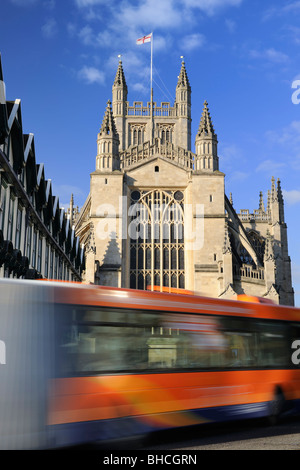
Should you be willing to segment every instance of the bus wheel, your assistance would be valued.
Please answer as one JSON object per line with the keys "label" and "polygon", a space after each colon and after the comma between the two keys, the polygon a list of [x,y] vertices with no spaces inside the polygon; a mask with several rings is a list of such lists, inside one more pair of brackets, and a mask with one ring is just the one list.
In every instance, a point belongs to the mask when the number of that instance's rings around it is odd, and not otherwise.
{"label": "bus wheel", "polygon": [[269,406],[268,424],[273,425],[278,424],[281,415],[284,409],[285,401],[284,395],[281,389],[279,387],[275,390],[273,398],[270,403]]}

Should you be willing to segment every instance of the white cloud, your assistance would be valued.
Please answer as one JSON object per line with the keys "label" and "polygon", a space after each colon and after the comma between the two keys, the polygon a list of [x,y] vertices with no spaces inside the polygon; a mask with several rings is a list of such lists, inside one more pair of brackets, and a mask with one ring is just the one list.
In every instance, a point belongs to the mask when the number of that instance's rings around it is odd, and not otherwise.
{"label": "white cloud", "polygon": [[267,159],[266,159],[259,164],[256,169],[256,172],[265,172],[271,175],[278,173],[278,171],[282,170],[286,165],[285,163],[279,162],[275,160]]}
{"label": "white cloud", "polygon": [[234,33],[236,29],[236,22],[230,19],[225,19],[225,23],[226,27],[230,33]]}
{"label": "white cloud", "polygon": [[83,44],[88,45],[94,45],[94,33],[92,29],[89,25],[87,25],[81,29],[78,34],[79,37]]}
{"label": "white cloud", "polygon": [[274,144],[287,145],[287,144],[291,147],[296,149],[300,143],[300,121],[292,121],[289,125],[277,131],[267,131],[266,136],[269,141]]}
{"label": "white cloud", "polygon": [[[122,51],[125,45],[127,50],[135,46],[136,38],[154,32],[154,45],[155,51],[165,49],[177,39],[182,42],[182,32],[186,32],[183,42],[184,48],[189,51],[203,45],[205,38],[201,33],[188,34],[196,19],[195,10],[212,15],[222,7],[239,6],[243,0],[129,0],[125,0],[118,3],[118,8],[113,8],[113,2],[107,5],[109,18],[106,29],[98,30],[92,28],[89,21],[79,32],[79,36],[84,45],[95,47],[113,47]],[[105,0],[73,0],[79,8],[84,9],[85,15],[88,11],[93,15],[103,14],[101,5]],[[177,37],[173,33],[173,40],[168,40],[168,31],[176,31],[180,31]],[[163,29],[163,35],[159,33]]]}
{"label": "white cloud", "polygon": [[285,54],[273,48],[268,48],[270,49],[260,50],[251,50],[250,53],[250,57],[254,58],[255,59],[260,59],[265,60],[269,62],[276,63],[284,63],[288,61],[289,57]]}
{"label": "white cloud", "polygon": [[220,158],[225,166],[228,168],[232,169],[236,166],[238,162],[244,161],[243,149],[242,149],[235,143],[231,143],[221,142],[220,145]]}
{"label": "white cloud", "polygon": [[281,15],[292,13],[290,14],[295,14],[300,11],[300,1],[296,0],[289,3],[284,4],[278,7],[273,7],[269,8],[264,12],[262,20],[265,21],[271,19],[276,16],[283,16]]}
{"label": "white cloud", "polygon": [[[161,23],[175,26],[178,22],[186,21],[186,14],[193,9],[198,9],[209,15],[213,15],[223,8],[228,7],[238,7],[244,0],[152,0],[132,1],[122,2],[122,3],[116,11],[117,16],[123,16],[125,21],[129,26],[133,25],[137,25],[141,26],[151,24],[158,27]],[[89,8],[104,4],[107,4],[107,0],[74,0],[78,8]],[[186,10],[183,16],[183,8]]]}
{"label": "white cloud", "polygon": [[181,43],[182,49],[184,51],[189,51],[193,50],[197,48],[201,48],[204,44],[206,41],[204,34],[196,33],[194,34],[190,34],[184,37]]}
{"label": "white cloud", "polygon": [[105,80],[105,76],[104,72],[97,69],[98,68],[85,66],[78,72],[78,77],[86,83],[88,84],[92,84],[97,83],[102,85],[103,84]]}
{"label": "white cloud", "polygon": [[47,22],[41,27],[43,35],[47,38],[50,38],[54,36],[57,32],[57,24],[56,20],[52,18],[52,19],[47,20]]}
{"label": "white cloud", "polygon": [[132,90],[133,90],[139,94],[139,95],[143,95],[143,96],[147,94],[148,93],[149,95],[149,87],[146,86],[146,85],[139,82],[137,83],[136,83],[131,86]]}
{"label": "white cloud", "polygon": [[228,175],[228,182],[239,181],[244,181],[250,176],[248,172],[236,171],[234,171]]}
{"label": "white cloud", "polygon": [[286,190],[281,191],[283,192],[284,201],[288,204],[292,205],[295,204],[300,203],[300,190],[290,190],[288,191]]}
{"label": "white cloud", "polygon": [[[273,152],[279,152],[283,160],[282,165],[289,165],[291,170],[300,170],[300,120],[298,121],[294,120],[289,125],[277,130],[270,130],[265,133],[266,141],[268,145],[272,146]],[[284,155],[284,160],[282,157]]]}
{"label": "white cloud", "polygon": [[242,2],[244,0],[183,0],[183,2],[186,7],[190,7],[197,8],[201,10],[207,14],[211,16],[217,13],[220,9],[233,6],[235,7],[239,6]]}
{"label": "white cloud", "polygon": [[[88,46],[92,46],[96,48],[99,47],[107,47],[118,42],[114,33],[108,30],[105,30],[98,33],[95,33],[93,29],[88,25],[87,25],[79,31],[78,36],[83,44]],[[120,42],[120,37],[119,40]]]}
{"label": "white cloud", "polygon": [[105,4],[107,3],[106,0],[75,0],[76,5],[80,8],[96,6],[96,5]]}
{"label": "white cloud", "polygon": [[[115,13],[115,18],[120,26],[123,28],[137,30],[137,25],[140,32],[144,31],[144,35],[150,33],[153,28],[175,28],[187,21],[175,0],[145,0],[138,5],[126,3],[121,4]],[[144,28],[148,28],[149,30],[144,30]]]}

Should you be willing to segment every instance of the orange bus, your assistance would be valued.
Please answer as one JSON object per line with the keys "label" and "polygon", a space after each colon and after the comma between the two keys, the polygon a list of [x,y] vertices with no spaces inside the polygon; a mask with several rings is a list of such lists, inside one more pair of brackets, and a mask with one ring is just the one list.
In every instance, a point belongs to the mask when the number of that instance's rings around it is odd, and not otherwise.
{"label": "orange bus", "polygon": [[145,433],[168,428],[191,426],[203,423],[267,416],[274,420],[282,411],[296,411],[300,401],[300,311],[295,308],[260,302],[258,298],[242,300],[224,300],[201,297],[196,295],[164,293],[56,282],[36,281],[0,280],[0,289],[0,448],[41,448],[66,446]]}

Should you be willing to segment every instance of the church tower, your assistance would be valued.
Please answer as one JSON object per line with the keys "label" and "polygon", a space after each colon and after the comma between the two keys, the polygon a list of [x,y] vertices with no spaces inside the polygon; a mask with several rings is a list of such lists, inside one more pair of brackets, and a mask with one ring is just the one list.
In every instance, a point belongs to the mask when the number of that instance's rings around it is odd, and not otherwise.
{"label": "church tower", "polygon": [[173,288],[190,290],[210,297],[229,298],[242,294],[264,297],[281,304],[293,305],[294,300],[291,276],[291,262],[288,254],[287,229],[284,217],[284,207],[280,181],[273,180],[265,209],[262,191],[259,196],[259,207],[252,213],[243,208],[238,214],[233,206],[232,195],[229,199],[225,193],[225,174],[219,169],[218,140],[206,100],[204,103],[197,133],[195,137],[195,152],[191,152],[191,88],[183,59],[177,82],[175,101],[156,104],[151,93],[151,102],[134,101],[130,105],[127,100],[127,86],[121,60],[120,59],[112,88],[112,103],[108,101],[97,140],[96,170],[91,174],[89,195],[76,222],[76,232],[86,247],[86,282],[135,289],[148,289],[166,291]]}
{"label": "church tower", "polygon": [[196,155],[196,170],[213,171],[219,170],[219,161],[217,149],[218,142],[216,133],[215,133],[211,118],[208,107],[207,101],[205,101],[197,135],[195,141]]}

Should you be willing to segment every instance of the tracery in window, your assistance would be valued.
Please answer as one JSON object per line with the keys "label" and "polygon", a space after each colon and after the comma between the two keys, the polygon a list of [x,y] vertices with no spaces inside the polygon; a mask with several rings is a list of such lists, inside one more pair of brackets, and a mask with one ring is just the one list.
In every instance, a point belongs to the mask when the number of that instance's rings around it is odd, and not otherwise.
{"label": "tracery in window", "polygon": [[260,257],[262,260],[264,256],[265,246],[265,241],[259,234],[254,231],[250,231],[248,234],[249,237],[254,248],[256,252]]}
{"label": "tracery in window", "polygon": [[145,124],[131,124],[130,127],[130,143],[133,145],[139,145],[143,143],[144,143],[145,129]]}
{"label": "tracery in window", "polygon": [[182,191],[165,191],[159,190],[149,191],[145,190],[141,191],[135,190],[131,194],[131,205],[129,213],[130,259],[130,287],[140,289],[151,289],[155,286],[160,288],[164,287],[185,288],[184,249],[184,195]]}

